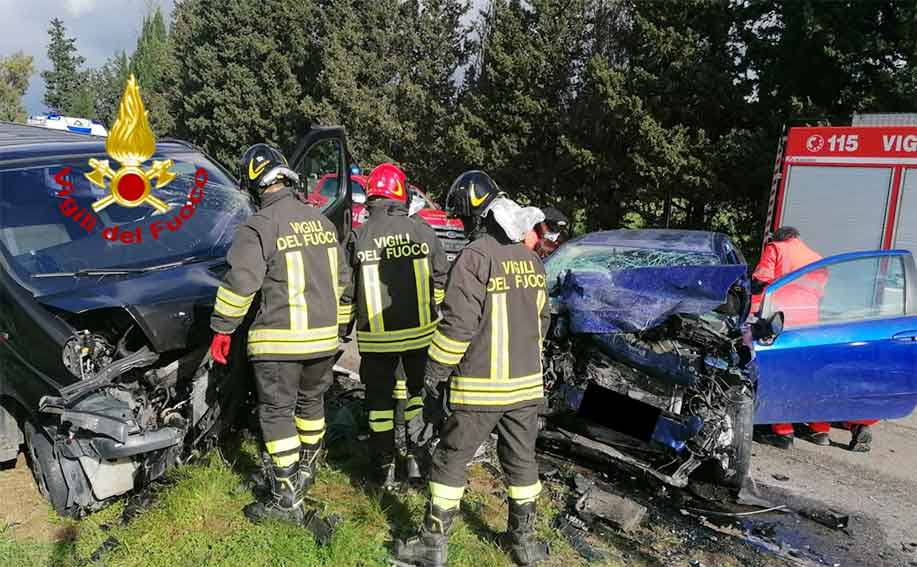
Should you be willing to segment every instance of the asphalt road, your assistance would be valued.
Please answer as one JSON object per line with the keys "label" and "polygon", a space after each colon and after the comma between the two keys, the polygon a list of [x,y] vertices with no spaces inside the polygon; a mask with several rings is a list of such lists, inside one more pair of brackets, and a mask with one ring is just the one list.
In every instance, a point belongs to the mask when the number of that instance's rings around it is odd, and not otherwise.
{"label": "asphalt road", "polygon": [[871,453],[853,453],[845,449],[851,435],[846,430],[836,429],[831,430],[832,447],[821,447],[797,438],[794,449],[787,451],[756,443],[752,467],[752,476],[764,494],[795,509],[805,508],[832,509],[851,516],[847,531],[813,530],[807,525],[799,525],[801,543],[823,548],[829,564],[874,566],[883,565],[917,565],[917,412],[904,419],[880,423],[874,427],[873,447]]}

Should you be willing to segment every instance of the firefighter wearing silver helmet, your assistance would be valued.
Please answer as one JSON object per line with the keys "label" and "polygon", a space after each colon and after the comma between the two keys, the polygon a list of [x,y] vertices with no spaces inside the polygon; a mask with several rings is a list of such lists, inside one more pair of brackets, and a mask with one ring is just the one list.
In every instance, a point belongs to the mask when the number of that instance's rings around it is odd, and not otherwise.
{"label": "firefighter wearing silver helmet", "polygon": [[419,536],[395,543],[397,560],[426,567],[441,567],[447,564],[447,538],[464,491],[465,468],[482,442],[495,430],[498,435],[498,454],[507,479],[509,502],[508,530],[500,541],[518,565],[532,565],[546,558],[546,546],[534,537],[535,502],[541,491],[535,455],[538,415],[543,396],[541,345],[550,320],[547,298],[545,270],[539,257],[520,242],[531,225],[521,231],[510,231],[496,219],[498,205],[520,208],[504,197],[495,182],[483,171],[469,171],[457,177],[446,198],[446,211],[463,219],[471,241],[453,263],[441,308],[442,316],[428,351],[429,359],[425,373],[425,416],[435,420],[444,404],[452,411],[442,424],[440,441],[433,454],[429,487],[431,498]]}
{"label": "firefighter wearing silver helmet", "polygon": [[257,313],[248,331],[247,352],[253,364],[258,398],[258,416],[266,449],[273,463],[269,475],[272,494],[246,508],[246,515],[256,521],[269,517],[299,523],[313,519],[303,507],[304,491],[311,485],[325,430],[323,396],[330,384],[331,367],[339,342],[339,323],[348,306],[339,306],[340,288],[349,283],[350,273],[343,257],[334,225],[315,209],[298,201],[290,190],[300,181],[279,151],[265,144],[254,145],[244,153],[239,166],[240,187],[249,193],[259,209],[240,225],[226,260],[230,267],[217,293],[210,327],[215,333],[210,352],[216,363],[227,364],[232,334],[239,327],[254,304]]}

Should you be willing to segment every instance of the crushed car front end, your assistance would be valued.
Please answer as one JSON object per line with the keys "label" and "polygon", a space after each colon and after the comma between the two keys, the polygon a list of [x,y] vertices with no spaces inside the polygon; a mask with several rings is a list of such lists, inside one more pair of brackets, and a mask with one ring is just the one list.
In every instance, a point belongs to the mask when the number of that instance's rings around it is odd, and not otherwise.
{"label": "crushed car front end", "polygon": [[694,472],[705,468],[716,482],[737,487],[748,473],[757,372],[751,330],[746,321],[750,297],[744,261],[740,254],[728,255],[731,245],[720,235],[689,233],[688,244],[671,239],[666,231],[651,231],[636,243],[632,231],[610,231],[568,243],[548,262],[554,323],[545,346],[545,372],[549,414],[539,440],[545,449],[601,460],[623,462],[675,486],[685,486]]}
{"label": "crushed car front end", "polygon": [[[155,192],[170,208],[164,214],[150,207],[112,207],[96,212],[95,225],[88,228],[64,214],[68,211],[90,211],[93,203],[104,194],[83,175],[91,171],[87,156],[104,156],[104,142],[74,143],[64,140],[16,148],[15,161],[6,162],[0,150],[0,339],[0,394],[3,412],[24,440],[32,472],[41,491],[60,515],[76,516],[104,507],[112,498],[138,488],[211,447],[248,392],[242,342],[231,353],[240,359],[229,368],[213,365],[206,351],[210,339],[209,320],[217,287],[227,267],[224,258],[238,224],[252,212],[249,200],[221,168],[188,144],[173,142],[160,144],[158,158],[170,159],[177,178]],[[200,190],[196,204],[189,196],[196,186]]]}

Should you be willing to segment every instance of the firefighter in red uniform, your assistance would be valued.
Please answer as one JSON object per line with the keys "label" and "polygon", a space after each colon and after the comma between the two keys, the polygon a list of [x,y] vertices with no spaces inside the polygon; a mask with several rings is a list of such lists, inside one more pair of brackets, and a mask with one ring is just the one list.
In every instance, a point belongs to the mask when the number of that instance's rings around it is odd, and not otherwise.
{"label": "firefighter in red uniform", "polygon": [[[821,259],[820,255],[807,246],[800,237],[798,230],[792,227],[782,227],[776,231],[771,242],[766,245],[759,263],[752,276],[752,311],[757,312],[760,308],[765,286],[783,276]],[[828,275],[822,270],[815,270],[797,279],[773,293],[774,310],[784,312],[786,328],[817,323],[819,319],[819,304]],[[871,438],[870,427],[876,420],[862,420],[844,424],[853,432],[849,448],[853,451],[868,451]],[[766,439],[776,446],[786,449],[792,447],[794,430],[793,424],[772,424],[773,436]],[[830,445],[829,433],[830,423],[811,423],[807,425],[812,432],[808,437],[813,443],[825,446]]]}
{"label": "firefighter in red uniform", "polygon": [[246,507],[245,514],[254,521],[273,518],[311,526],[315,511],[306,512],[303,506],[304,493],[312,483],[325,429],[323,396],[330,384],[330,370],[339,342],[339,286],[348,282],[350,273],[342,259],[335,226],[314,208],[297,201],[290,188],[298,184],[298,175],[289,169],[282,153],[265,144],[258,144],[245,151],[240,164],[241,188],[249,192],[259,209],[238,228],[227,259],[230,268],[217,292],[211,326],[215,333],[210,352],[217,363],[226,364],[233,332],[240,326],[253,303],[258,311],[248,331],[247,351],[253,364],[258,400],[258,416],[266,449],[273,462],[269,476],[271,495]]}
{"label": "firefighter in red uniform", "polygon": [[440,441],[434,450],[429,488],[431,497],[419,536],[395,544],[395,555],[400,562],[427,567],[441,567],[447,564],[447,538],[464,492],[465,468],[482,442],[495,430],[499,437],[497,449],[508,485],[509,509],[508,531],[500,540],[516,563],[529,566],[546,558],[546,547],[535,538],[535,502],[541,491],[535,454],[539,410],[543,401],[541,347],[550,319],[542,260],[520,243],[530,226],[521,229],[515,242],[498,222],[493,207],[504,198],[491,178],[481,171],[469,171],[456,178],[446,198],[446,212],[460,216],[472,241],[461,253],[452,266],[442,308],[442,318],[432,339],[425,376],[425,416],[431,415],[447,401],[453,411],[442,426]]}
{"label": "firefighter in red uniform", "polygon": [[[346,288],[341,301],[356,308],[357,341],[361,355],[360,376],[365,385],[376,481],[385,489],[395,488],[397,467],[394,442],[394,409],[397,399],[406,398],[404,420],[408,421],[423,410],[422,392],[426,353],[437,324],[437,306],[443,299],[449,264],[441,245],[433,229],[418,217],[408,217],[406,175],[396,165],[385,163],[376,167],[369,176],[366,189],[369,219],[352,233],[345,246],[347,261],[354,274],[353,287]],[[409,448],[402,458],[404,477],[420,478],[419,468]],[[395,380],[399,362],[403,369],[405,381]]]}

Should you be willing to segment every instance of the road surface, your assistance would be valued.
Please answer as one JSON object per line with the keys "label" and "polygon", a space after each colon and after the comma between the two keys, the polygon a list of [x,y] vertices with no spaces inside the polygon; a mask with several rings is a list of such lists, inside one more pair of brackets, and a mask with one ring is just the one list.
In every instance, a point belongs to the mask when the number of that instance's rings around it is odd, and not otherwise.
{"label": "road surface", "polygon": [[[848,533],[825,530],[819,533],[801,533],[802,540],[810,539],[813,547],[823,546],[829,564],[875,566],[883,565],[896,566],[917,565],[917,413],[903,419],[881,423],[874,427],[873,447],[871,453],[853,453],[845,449],[851,435],[845,430],[835,429],[831,431],[832,447],[821,447],[797,438],[794,449],[787,451],[755,443],[752,475],[762,492],[780,503],[786,503],[795,509],[810,507],[822,509],[831,508],[850,516]],[[809,532],[810,526],[800,526],[803,532]],[[823,537],[832,533],[837,537]]]}

